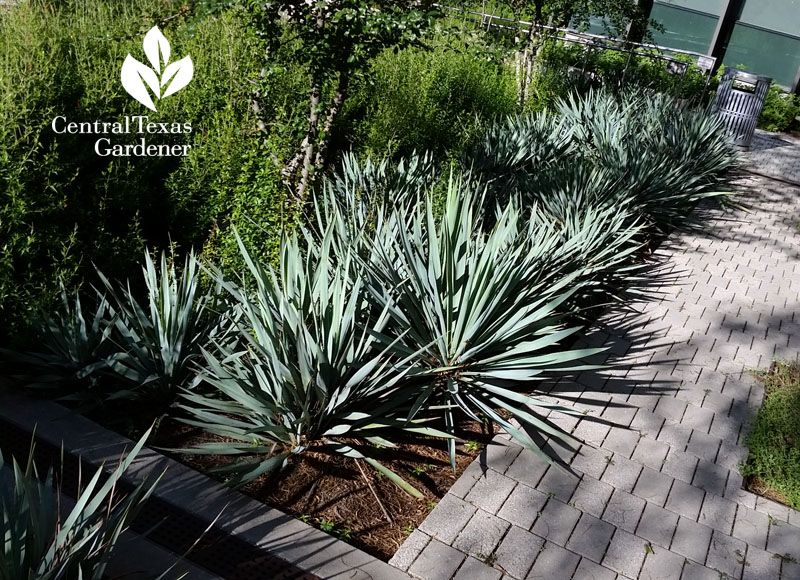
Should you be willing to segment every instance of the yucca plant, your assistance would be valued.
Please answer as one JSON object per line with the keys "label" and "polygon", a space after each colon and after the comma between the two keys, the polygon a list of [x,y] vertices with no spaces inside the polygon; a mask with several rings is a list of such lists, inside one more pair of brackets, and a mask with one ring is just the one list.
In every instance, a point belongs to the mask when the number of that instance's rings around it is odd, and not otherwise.
{"label": "yucca plant", "polygon": [[209,306],[212,299],[212,292],[204,294],[200,290],[199,263],[192,252],[187,256],[179,274],[175,265],[168,263],[166,254],[162,253],[158,270],[150,254],[146,252],[143,274],[148,300],[142,303],[128,284],[122,288],[97,272],[110,298],[116,349],[96,370],[110,372],[124,383],[124,388],[115,388],[110,398],[146,398],[169,404],[173,400],[179,388],[191,385],[196,377],[195,364],[202,359],[201,347],[206,344],[217,323],[216,315]]}
{"label": "yucca plant", "polygon": [[367,453],[368,442],[391,448],[390,433],[395,430],[437,436],[447,435],[414,421],[404,421],[399,409],[410,406],[414,391],[400,384],[406,373],[403,357],[391,354],[392,340],[383,346],[380,340],[388,323],[388,312],[370,307],[363,278],[353,277],[353,252],[333,257],[335,226],[330,226],[318,246],[309,237],[309,250],[302,250],[296,236],[282,241],[279,272],[254,260],[239,239],[240,249],[257,287],[252,297],[242,286],[213,271],[220,284],[230,293],[239,310],[240,343],[220,344],[205,352],[204,379],[218,390],[219,397],[198,393],[185,393],[180,407],[193,417],[186,422],[233,441],[202,444],[182,452],[236,456],[238,460],[212,471],[229,476],[228,483],[237,486],[285,465],[290,458],[310,449],[364,460],[410,494],[420,496],[417,490]]}
{"label": "yucca plant", "polygon": [[544,112],[533,114],[517,115],[491,127],[480,142],[461,158],[461,167],[488,185],[490,196],[489,203],[505,205],[511,194],[525,188],[528,179],[531,174],[550,171],[570,160],[576,153],[572,127],[560,117]]}
{"label": "yucca plant", "polygon": [[[572,96],[558,105],[559,114],[571,128],[581,155],[574,159],[565,171],[587,164],[600,180],[594,190],[599,202],[610,205],[625,204],[631,215],[642,219],[644,224],[656,233],[663,234],[675,228],[691,227],[694,223],[688,216],[699,200],[712,198],[723,204],[731,203],[725,177],[737,162],[737,157],[726,136],[720,122],[706,112],[682,107],[676,99],[646,90],[615,95],[605,92],[592,92],[581,98]],[[531,189],[536,198],[545,198],[549,193],[548,184],[556,183],[565,176],[556,174],[539,180]]]}
{"label": "yucca plant", "polygon": [[[528,395],[538,379],[588,368],[579,359],[598,353],[597,349],[575,350],[558,346],[579,329],[563,327],[560,308],[574,293],[581,266],[562,276],[548,276],[545,268],[550,256],[557,252],[558,236],[530,237],[527,225],[518,208],[509,205],[498,217],[493,229],[486,235],[479,219],[481,199],[458,179],[450,179],[444,215],[438,223],[434,218],[429,197],[414,214],[410,230],[401,231],[395,247],[386,248],[383,239],[376,239],[373,258],[364,264],[372,277],[370,288],[375,307],[391,315],[392,334],[382,337],[385,346],[409,361],[403,367],[418,385],[418,393],[407,419],[412,420],[420,409],[443,411],[448,432],[453,435],[458,407],[475,420],[483,416],[496,423],[524,445],[545,457],[540,448],[543,436],[552,436],[575,445],[578,441],[536,412],[536,408],[575,413]],[[450,462],[455,465],[455,442],[449,439]],[[519,420],[519,429],[508,418]]]}
{"label": "yucca plant", "polygon": [[108,301],[101,293],[95,291],[94,304],[87,308],[79,293],[70,298],[62,284],[60,290],[60,309],[53,313],[42,312],[32,321],[40,347],[37,351],[21,352],[2,350],[2,354],[12,365],[12,372],[24,380],[27,386],[52,389],[61,388],[71,391],[94,388],[97,378],[91,371],[114,350],[110,339],[112,318]]}
{"label": "yucca plant", "polygon": [[33,460],[33,447],[24,470],[14,459],[10,466],[6,465],[0,452],[0,477],[9,476],[0,489],[0,538],[3,542],[3,548],[0,552],[0,578],[10,580],[26,579],[47,580],[102,580],[118,540],[155,488],[157,481],[143,482],[130,492],[122,493],[118,488],[119,481],[143,446],[149,431],[134,447],[104,482],[102,468],[84,485],[79,484],[79,494],[72,509],[66,512],[51,468],[44,477],[40,476]]}

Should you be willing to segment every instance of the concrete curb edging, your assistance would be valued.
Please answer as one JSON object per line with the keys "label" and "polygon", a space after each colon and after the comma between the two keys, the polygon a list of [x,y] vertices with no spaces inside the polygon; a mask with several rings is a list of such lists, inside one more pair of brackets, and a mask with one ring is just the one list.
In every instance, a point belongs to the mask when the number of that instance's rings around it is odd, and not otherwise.
{"label": "concrete curb edging", "polygon": [[[209,524],[219,516],[213,527],[256,548],[263,553],[323,579],[372,580],[408,580],[410,576],[398,569],[352,546],[264,504],[235,491],[180,463],[145,447],[125,474],[124,482],[136,485],[150,475],[164,473],[153,495],[176,509],[200,519]],[[0,392],[0,419],[30,433],[35,430],[37,439],[59,447],[94,466],[107,465],[109,471],[115,466],[122,452],[133,447],[133,442],[58,404]]]}

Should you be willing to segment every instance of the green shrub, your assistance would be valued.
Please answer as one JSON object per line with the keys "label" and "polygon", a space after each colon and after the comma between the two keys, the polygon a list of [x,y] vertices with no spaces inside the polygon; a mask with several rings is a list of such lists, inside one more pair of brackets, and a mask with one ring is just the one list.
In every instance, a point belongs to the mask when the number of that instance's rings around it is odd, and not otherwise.
{"label": "green shrub", "polygon": [[408,49],[397,52],[387,51],[375,60],[370,75],[355,89],[344,118],[344,123],[356,122],[353,139],[359,149],[379,158],[387,154],[407,155],[415,151],[432,151],[440,154],[449,151],[458,151],[472,141],[486,121],[513,113],[516,99],[513,74],[503,65],[487,57],[477,58],[475,54],[461,52],[457,47],[444,44],[430,50]]}
{"label": "green shrub", "polygon": [[[261,69],[259,43],[244,14],[235,11],[196,21],[179,0],[145,0],[136,3],[107,0],[72,0],[56,3],[32,0],[0,12],[0,187],[4,193],[0,212],[0,335],[15,336],[36,311],[49,308],[57,301],[60,279],[70,288],[93,276],[94,264],[112,278],[126,278],[136,271],[144,247],[165,248],[171,244],[183,252],[193,246],[201,249],[212,230],[229,235],[227,225],[236,205],[254,204],[250,197],[264,189],[266,166],[271,163],[269,155],[259,158],[254,152],[260,141],[254,130],[256,122],[250,106],[251,82]],[[160,143],[192,144],[191,157],[98,157],[94,151],[95,135],[54,134],[50,125],[55,116],[64,115],[71,121],[111,121],[146,112],[151,121],[191,122],[192,134],[159,135]],[[162,19],[178,15],[162,26],[175,55],[191,55],[196,70],[193,80],[185,89],[160,102],[157,113],[147,111],[125,93],[119,81],[120,66],[127,53],[141,57],[143,34]],[[268,193],[261,216],[280,215],[281,201]],[[138,136],[121,134],[115,142],[133,142]]]}
{"label": "green shrub", "polygon": [[[662,59],[662,55],[656,52],[631,55],[625,52],[584,46],[576,43],[550,41],[545,43],[541,52],[539,67],[532,86],[532,102],[528,104],[533,110],[552,109],[557,99],[566,97],[575,90],[585,93],[589,88],[611,90],[644,88],[701,103],[704,99],[706,88],[706,75],[695,63],[691,57],[672,57],[679,62],[673,65]],[[678,70],[683,63],[687,66],[685,74]],[[670,72],[671,65],[676,72]]]}
{"label": "green shrub", "polygon": [[352,256],[345,247],[342,253],[334,257],[334,248],[344,248],[333,241],[334,226],[327,228],[320,243],[302,251],[296,236],[283,238],[278,272],[252,257],[240,240],[242,255],[257,286],[253,294],[214,269],[215,280],[233,297],[237,340],[222,342],[205,352],[206,369],[202,376],[224,397],[188,392],[181,407],[193,418],[184,420],[234,442],[203,443],[185,452],[234,455],[238,460],[213,471],[230,476],[230,484],[243,484],[266,472],[282,468],[291,457],[309,450],[326,453],[337,453],[364,460],[417,498],[422,494],[368,454],[362,445],[369,442],[392,446],[386,439],[393,430],[438,435],[437,431],[404,421],[397,408],[412,404],[414,392],[397,386],[406,371],[391,362],[378,342],[388,323],[387,313],[373,312],[366,304],[368,288],[362,279],[351,279]]}
{"label": "green shrub", "polygon": [[768,90],[759,120],[759,127],[768,131],[775,132],[784,132],[797,125],[797,117],[800,116],[800,98],[796,95],[788,94],[779,86],[773,82]]}

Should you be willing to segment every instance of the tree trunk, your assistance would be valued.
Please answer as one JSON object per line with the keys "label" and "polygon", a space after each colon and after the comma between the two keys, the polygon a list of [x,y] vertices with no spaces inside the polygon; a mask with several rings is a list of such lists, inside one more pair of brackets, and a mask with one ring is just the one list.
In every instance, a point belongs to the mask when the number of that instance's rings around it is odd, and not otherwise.
{"label": "tree trunk", "polygon": [[315,167],[320,167],[325,166],[332,128],[340,112],[347,95],[350,77],[345,72],[340,72],[338,79],[337,88],[330,106],[328,110],[322,130],[322,136],[319,142],[315,162]]}

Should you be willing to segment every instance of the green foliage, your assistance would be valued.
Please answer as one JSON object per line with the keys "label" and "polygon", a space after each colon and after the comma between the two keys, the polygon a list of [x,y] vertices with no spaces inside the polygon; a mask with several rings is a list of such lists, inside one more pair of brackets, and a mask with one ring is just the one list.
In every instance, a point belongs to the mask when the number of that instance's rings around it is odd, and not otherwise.
{"label": "green foliage", "polygon": [[[557,240],[544,226],[527,228],[521,218],[521,212],[512,205],[503,210],[491,232],[484,235],[480,215],[481,198],[458,181],[451,181],[444,214],[438,224],[434,219],[429,196],[420,207],[410,210],[410,216],[391,220],[406,225],[387,236],[380,228],[374,237],[369,266],[371,296],[379,309],[387,311],[392,320],[392,332],[383,339],[384,344],[409,360],[410,375],[421,382],[409,419],[421,408],[443,409],[447,427],[451,434],[455,424],[454,412],[457,407],[476,420],[478,412],[488,416],[524,445],[540,454],[542,432],[567,441],[575,441],[567,434],[531,411],[538,407],[555,408],[550,404],[528,396],[532,381],[546,377],[550,373],[562,373],[584,368],[576,361],[597,351],[559,349],[556,345],[578,329],[562,327],[557,308],[572,295],[575,275],[547,275],[544,266]],[[496,411],[502,408],[522,424],[521,431]],[[455,441],[449,440],[450,459],[455,469]]]}
{"label": "green foliage", "polygon": [[201,348],[214,337],[219,322],[210,291],[203,294],[200,287],[199,265],[193,253],[187,257],[180,271],[162,254],[159,268],[146,252],[143,279],[148,301],[142,303],[129,282],[125,285],[112,282],[98,271],[105,293],[95,290],[94,307],[86,310],[79,292],[71,301],[62,287],[62,310],[51,316],[42,315],[36,327],[40,345],[38,351],[11,356],[28,386],[41,386],[61,390],[71,399],[109,400],[122,399],[143,400],[159,409],[172,403],[179,388],[188,388],[193,384],[196,364],[201,357]]}
{"label": "green foliage", "polygon": [[122,383],[126,388],[116,385],[111,394],[112,398],[144,398],[164,404],[172,403],[179,388],[189,387],[194,377],[195,365],[201,357],[201,348],[212,338],[217,319],[206,312],[211,300],[210,293],[203,296],[199,286],[199,265],[193,253],[187,257],[179,274],[174,265],[168,265],[166,254],[162,254],[158,270],[149,253],[145,253],[143,276],[149,301],[142,304],[128,285],[122,289],[101,274],[99,275],[111,300],[111,311],[115,314],[107,323],[113,327],[113,340],[116,346],[115,352],[93,367],[87,368],[83,372],[107,371],[113,374],[109,382]]}
{"label": "green foliage", "polygon": [[800,367],[795,363],[775,362],[763,378],[766,392],[766,399],[747,438],[750,455],[748,462],[740,467],[743,475],[758,478],[757,486],[763,491],[770,489],[779,492],[791,508],[800,510]]}
{"label": "green foliage", "polygon": [[574,89],[585,94],[590,88],[610,90],[644,88],[701,103],[705,99],[706,85],[706,74],[699,68],[691,57],[672,56],[670,61],[665,60],[663,55],[653,51],[647,51],[643,54],[631,54],[614,50],[586,46],[575,43],[547,40],[543,46],[539,60],[539,68],[533,82],[532,106],[536,109],[546,108],[551,109],[559,98],[566,98]]}
{"label": "green foliage", "polygon": [[120,479],[142,448],[148,432],[136,445],[107,479],[103,478],[103,470],[99,469],[88,482],[82,485],[74,507],[68,512],[63,508],[58,488],[54,485],[52,468],[42,479],[33,461],[33,448],[24,471],[15,459],[10,466],[5,466],[0,452],[0,473],[7,467],[13,472],[13,479],[0,487],[0,537],[4,539],[0,557],[0,577],[11,579],[34,578],[41,580],[70,580],[78,578],[89,580],[101,580],[106,577],[106,568],[121,534],[135,517],[142,504],[154,490],[157,481],[150,484],[144,482],[128,493],[120,493],[118,486]]}
{"label": "green foliage", "polygon": [[[253,191],[270,190],[269,156],[256,156],[255,117],[250,109],[251,78],[259,73],[259,42],[240,13],[233,12],[200,21],[190,20],[179,0],[147,0],[132,3],[107,0],[73,0],[55,3],[34,0],[20,3],[0,14],[0,185],[3,195],[0,211],[0,335],[19,337],[19,330],[39,309],[48,309],[58,301],[60,279],[70,288],[93,276],[93,263],[114,279],[129,276],[145,246],[164,248],[172,242],[180,249],[202,246],[213,228],[221,245],[228,239],[232,208],[253,202]],[[95,135],[55,134],[50,125],[59,114],[74,122],[111,122],[147,112],[150,121],[191,122],[192,134],[159,135],[160,143],[191,144],[190,158],[100,157],[94,153]],[[183,90],[159,102],[159,113],[146,111],[125,93],[119,81],[119,69],[126,54],[141,56],[143,33],[159,22],[176,54],[191,55],[197,72],[192,82]],[[270,193],[264,197],[259,217],[279,221],[282,202]],[[117,135],[114,142],[133,142],[137,135]]]}
{"label": "green foliage", "polygon": [[784,132],[797,125],[797,117],[800,116],[800,97],[786,93],[782,88],[773,82],[768,90],[759,120],[759,127],[771,132]]}
{"label": "green foliage", "polygon": [[234,301],[238,340],[219,341],[213,349],[204,352],[206,360],[205,380],[218,389],[223,399],[199,393],[187,393],[182,408],[194,418],[185,421],[237,442],[198,444],[190,453],[231,454],[243,458],[213,471],[233,475],[228,483],[241,484],[284,465],[289,458],[310,448],[364,460],[413,496],[422,496],[412,486],[352,444],[352,439],[392,446],[383,436],[387,430],[398,429],[435,436],[439,432],[400,420],[397,410],[414,394],[396,386],[406,372],[385,357],[377,346],[388,321],[388,315],[368,308],[364,280],[350,278],[353,255],[332,256],[334,227],[327,230],[319,246],[313,244],[303,252],[296,237],[283,239],[279,272],[253,259],[240,240],[242,254],[257,287],[254,296],[215,269],[216,281],[226,289]]}
{"label": "green foliage", "polygon": [[514,77],[507,68],[486,55],[467,52],[455,41],[441,40],[431,51],[412,48],[400,51],[385,51],[374,60],[370,75],[356,87],[343,119],[343,124],[355,124],[353,138],[359,149],[379,158],[387,154],[409,155],[414,151],[431,151],[439,154],[459,150],[474,140],[488,122],[513,112],[515,100]]}
{"label": "green foliage", "polygon": [[489,180],[490,192],[502,203],[514,192],[522,197],[525,208],[536,202],[548,208],[548,212],[563,216],[570,206],[617,208],[626,211],[631,226],[636,222],[663,234],[675,227],[686,227],[688,213],[701,198],[716,197],[724,202],[724,195],[717,190],[727,171],[737,163],[737,157],[727,141],[720,122],[702,111],[683,107],[672,97],[638,89],[615,95],[611,92],[593,91],[583,97],[572,96],[557,103],[557,114],[515,117],[489,131],[483,141],[462,159],[462,164]]}

